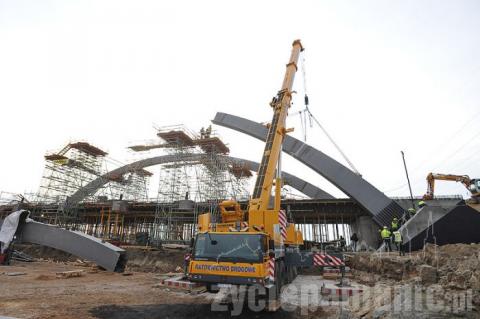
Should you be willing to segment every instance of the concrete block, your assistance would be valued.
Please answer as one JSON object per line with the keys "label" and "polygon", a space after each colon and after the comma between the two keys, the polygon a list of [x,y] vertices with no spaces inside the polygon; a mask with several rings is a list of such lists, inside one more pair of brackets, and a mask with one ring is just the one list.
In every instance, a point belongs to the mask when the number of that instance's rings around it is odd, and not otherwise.
{"label": "concrete block", "polygon": [[161,285],[166,287],[175,289],[192,291],[194,289],[203,287],[205,285],[198,283],[189,281],[182,276],[178,276],[173,278],[165,279],[162,281]]}

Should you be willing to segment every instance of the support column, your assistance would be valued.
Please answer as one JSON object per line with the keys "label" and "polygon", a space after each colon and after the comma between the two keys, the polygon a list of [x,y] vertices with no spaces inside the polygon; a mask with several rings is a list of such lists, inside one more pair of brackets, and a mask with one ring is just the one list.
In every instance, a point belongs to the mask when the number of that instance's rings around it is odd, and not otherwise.
{"label": "support column", "polygon": [[352,232],[355,232],[359,238],[358,247],[359,250],[376,250],[380,243],[380,238],[378,225],[373,221],[372,217],[368,216],[360,216],[351,224]]}

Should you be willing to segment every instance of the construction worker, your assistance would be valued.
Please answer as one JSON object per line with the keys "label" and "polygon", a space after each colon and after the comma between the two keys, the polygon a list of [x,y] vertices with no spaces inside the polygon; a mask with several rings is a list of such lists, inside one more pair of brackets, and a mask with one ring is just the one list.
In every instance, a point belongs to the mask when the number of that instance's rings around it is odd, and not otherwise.
{"label": "construction worker", "polygon": [[356,252],[357,248],[357,244],[359,240],[359,239],[356,233],[353,233],[351,237],[350,237],[352,249],[353,252]]}
{"label": "construction worker", "polygon": [[397,230],[393,232],[393,234],[394,242],[396,247],[399,252],[400,256],[406,255],[405,254],[404,249],[402,241],[402,236],[400,231],[398,230]]}
{"label": "construction worker", "polygon": [[421,208],[427,205],[426,204],[423,200],[418,202],[418,207]]}
{"label": "construction worker", "polygon": [[391,232],[393,232],[399,229],[399,222],[397,217],[394,217],[391,223]]}
{"label": "construction worker", "polygon": [[212,132],[212,128],[210,124],[205,131],[205,138],[210,138]]}
{"label": "construction worker", "polygon": [[388,251],[392,251],[391,244],[391,232],[389,231],[387,226],[384,226],[382,230],[380,231],[381,237],[385,245],[385,249]]}
{"label": "construction worker", "polygon": [[340,244],[341,251],[345,251],[346,241],[343,236],[340,236],[339,242]]}
{"label": "construction worker", "polygon": [[409,208],[408,211],[409,218],[411,218],[415,215],[416,211],[414,208]]}

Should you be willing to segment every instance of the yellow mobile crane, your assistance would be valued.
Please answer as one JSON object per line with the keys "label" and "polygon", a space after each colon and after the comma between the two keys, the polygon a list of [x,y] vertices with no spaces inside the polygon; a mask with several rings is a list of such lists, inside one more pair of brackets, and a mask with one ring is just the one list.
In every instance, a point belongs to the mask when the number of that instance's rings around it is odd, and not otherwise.
{"label": "yellow mobile crane", "polygon": [[439,174],[433,173],[429,173],[427,176],[427,186],[428,184],[427,193],[423,197],[424,200],[430,200],[434,198],[435,180],[439,180],[460,182],[470,191],[471,195],[470,204],[478,204],[480,200],[480,179],[470,179],[470,177],[466,175]]}
{"label": "yellow mobile crane", "polygon": [[[300,53],[304,50],[299,39],[293,42],[289,63],[286,66],[286,71],[281,89],[270,103],[274,113],[272,120],[268,125],[268,134],[252,197],[249,202],[247,211],[243,211],[239,203],[232,200],[219,203],[221,222],[213,224],[210,212],[198,216],[198,230],[187,268],[187,277],[192,281],[205,283],[210,291],[217,284],[244,285],[258,285],[266,288],[266,297],[271,311],[271,301],[276,301],[282,286],[292,281],[296,277],[297,267],[312,266],[343,266],[343,256],[314,254],[300,251],[299,247],[304,243],[302,233],[296,229],[294,223],[288,223],[286,213],[281,207],[281,191],[282,183],[280,158],[285,134],[292,130],[286,128],[286,119],[292,96],[292,88]],[[272,206],[271,201],[272,190],[275,185],[275,191]]]}

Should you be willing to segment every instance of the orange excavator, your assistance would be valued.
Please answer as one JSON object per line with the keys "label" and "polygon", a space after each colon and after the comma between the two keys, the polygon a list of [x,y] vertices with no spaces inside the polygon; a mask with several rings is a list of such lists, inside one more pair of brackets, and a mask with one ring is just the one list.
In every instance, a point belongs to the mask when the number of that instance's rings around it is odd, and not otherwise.
{"label": "orange excavator", "polygon": [[439,174],[435,173],[429,173],[427,176],[427,183],[428,187],[427,192],[423,197],[424,200],[430,200],[434,198],[435,180],[439,180],[460,182],[468,189],[471,194],[471,199],[468,201],[473,204],[478,204],[480,201],[480,179],[472,179],[466,175]]}

